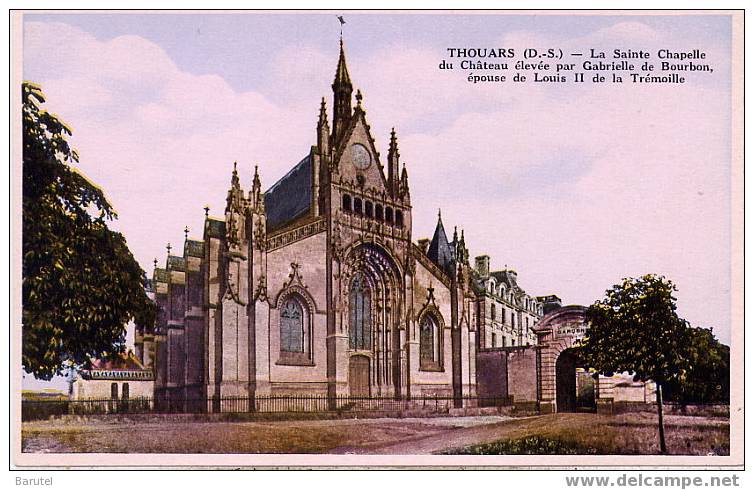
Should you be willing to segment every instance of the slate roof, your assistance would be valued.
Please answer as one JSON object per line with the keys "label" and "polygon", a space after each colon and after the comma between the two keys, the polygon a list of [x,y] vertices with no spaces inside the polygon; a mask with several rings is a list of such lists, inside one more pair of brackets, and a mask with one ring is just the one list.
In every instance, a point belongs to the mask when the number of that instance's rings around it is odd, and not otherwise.
{"label": "slate roof", "polygon": [[194,257],[200,257],[200,258],[204,256],[204,242],[196,240],[186,240],[185,249],[186,255]]}
{"label": "slate roof", "polygon": [[308,155],[264,193],[267,228],[278,228],[308,212],[311,206],[312,191],[311,172],[311,159]]}
{"label": "slate roof", "polygon": [[221,220],[213,218],[206,218],[207,228],[207,235],[210,237],[219,238],[223,238],[225,233],[225,222]]}
{"label": "slate roof", "polygon": [[184,257],[170,255],[168,258],[168,269],[175,271],[185,271],[185,261]]}
{"label": "slate roof", "polygon": [[161,282],[165,283],[168,282],[168,277],[169,277],[166,269],[158,268],[157,267],[154,271],[153,278],[154,278],[154,282]]}
{"label": "slate roof", "polygon": [[438,222],[431,242],[427,253],[428,257],[442,269],[447,272],[449,271],[453,260],[453,252],[446,235],[443,224],[440,218],[438,216]]}
{"label": "slate roof", "polygon": [[517,276],[515,272],[507,270],[491,272],[491,276],[495,278],[498,284],[503,283],[508,289],[513,288],[518,288],[517,281]]}

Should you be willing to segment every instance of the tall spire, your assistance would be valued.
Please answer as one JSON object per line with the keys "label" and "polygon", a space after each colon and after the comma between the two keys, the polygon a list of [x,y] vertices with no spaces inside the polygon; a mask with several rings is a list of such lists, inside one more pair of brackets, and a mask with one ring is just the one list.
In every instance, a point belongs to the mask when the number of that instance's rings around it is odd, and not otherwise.
{"label": "tall spire", "polygon": [[340,53],[334,81],[332,85],[334,98],[333,137],[334,148],[338,144],[341,137],[346,128],[351,117],[352,109],[352,93],[353,89],[347,67],[344,50],[343,40],[341,36],[340,43]]}
{"label": "tall spire", "polygon": [[435,231],[427,252],[428,257],[442,269],[448,273],[452,270],[453,250],[448,241],[442,221],[440,212],[438,209],[438,219]]}
{"label": "tall spire", "polygon": [[342,37],[340,39],[340,50],[338,63],[335,77],[334,84],[342,83],[351,85],[351,82],[347,67],[344,50],[344,45]]}

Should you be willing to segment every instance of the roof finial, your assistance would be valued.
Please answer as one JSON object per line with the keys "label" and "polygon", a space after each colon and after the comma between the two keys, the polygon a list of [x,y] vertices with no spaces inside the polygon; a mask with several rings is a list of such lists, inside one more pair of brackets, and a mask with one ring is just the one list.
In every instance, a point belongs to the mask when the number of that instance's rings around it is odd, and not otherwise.
{"label": "roof finial", "polygon": [[394,126],[391,130],[390,137],[389,150],[389,154],[393,155],[398,156],[398,150],[397,137],[396,132]]}
{"label": "roof finial", "polygon": [[170,243],[168,242],[166,246],[167,252],[169,256],[172,248],[172,247]]}
{"label": "roof finial", "polygon": [[190,231],[188,226],[185,226],[184,231],[185,239],[188,240],[188,236],[189,232]]}
{"label": "roof finial", "polygon": [[361,107],[361,103],[363,98],[363,96],[360,90],[361,89],[357,89],[357,94],[356,92],[355,98],[357,102],[357,107]]}
{"label": "roof finial", "polygon": [[321,102],[318,120],[318,128],[322,128],[328,126],[327,109],[325,98],[326,97],[322,97]]}
{"label": "roof finial", "polygon": [[154,258],[153,263],[154,263],[154,267],[155,269],[157,268],[158,260],[157,258]]}
{"label": "roof finial", "polygon": [[235,160],[233,164],[233,169],[231,183],[233,188],[236,188],[240,187],[240,182],[238,176],[237,166],[237,162]]}
{"label": "roof finial", "polygon": [[208,204],[203,208],[205,212],[205,218],[208,218],[208,216],[210,208]]}
{"label": "roof finial", "polygon": [[257,195],[261,190],[261,183],[258,172],[258,165],[255,165],[254,175],[253,180],[251,193],[255,195]]}
{"label": "roof finial", "polygon": [[438,208],[438,221],[441,221],[441,210],[442,209]]}

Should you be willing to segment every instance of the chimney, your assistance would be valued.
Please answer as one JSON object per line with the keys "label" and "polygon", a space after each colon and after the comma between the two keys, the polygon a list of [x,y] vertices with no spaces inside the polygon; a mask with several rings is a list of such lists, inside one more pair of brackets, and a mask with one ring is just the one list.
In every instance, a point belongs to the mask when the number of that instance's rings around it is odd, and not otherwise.
{"label": "chimney", "polygon": [[490,270],[490,257],[487,255],[483,255],[475,257],[475,268],[478,274],[483,277],[488,277]]}

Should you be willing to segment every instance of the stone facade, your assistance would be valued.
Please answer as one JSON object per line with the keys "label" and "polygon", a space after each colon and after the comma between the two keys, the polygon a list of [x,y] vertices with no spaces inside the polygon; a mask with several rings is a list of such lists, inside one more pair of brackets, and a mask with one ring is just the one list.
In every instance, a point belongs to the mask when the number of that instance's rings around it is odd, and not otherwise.
{"label": "stone facade", "polygon": [[480,348],[491,348],[511,346],[527,346],[536,344],[536,337],[533,328],[536,323],[543,314],[544,304],[535,297],[528,295],[517,283],[517,274],[514,270],[490,271],[490,256],[483,255],[475,258],[475,270],[477,274],[477,314],[479,322]]}
{"label": "stone facade", "polygon": [[299,394],[405,397],[436,394],[461,398],[476,395],[477,304],[474,269],[470,266],[463,236],[450,242],[439,219],[432,252],[412,242],[412,208],[407,167],[401,162],[396,133],[392,131],[386,160],[376,150],[359,91],[354,95],[342,44],[333,87],[332,126],[323,98],[314,139],[316,143],[293,169],[264,193],[257,169],[250,190],[244,191],[234,166],[223,218],[206,217],[202,241],[186,238],[182,255],[169,254],[164,267],[155,267],[152,279],[155,301],[160,311],[155,329],[138,329],[136,350],[155,371],[155,399],[190,404],[193,400]]}

